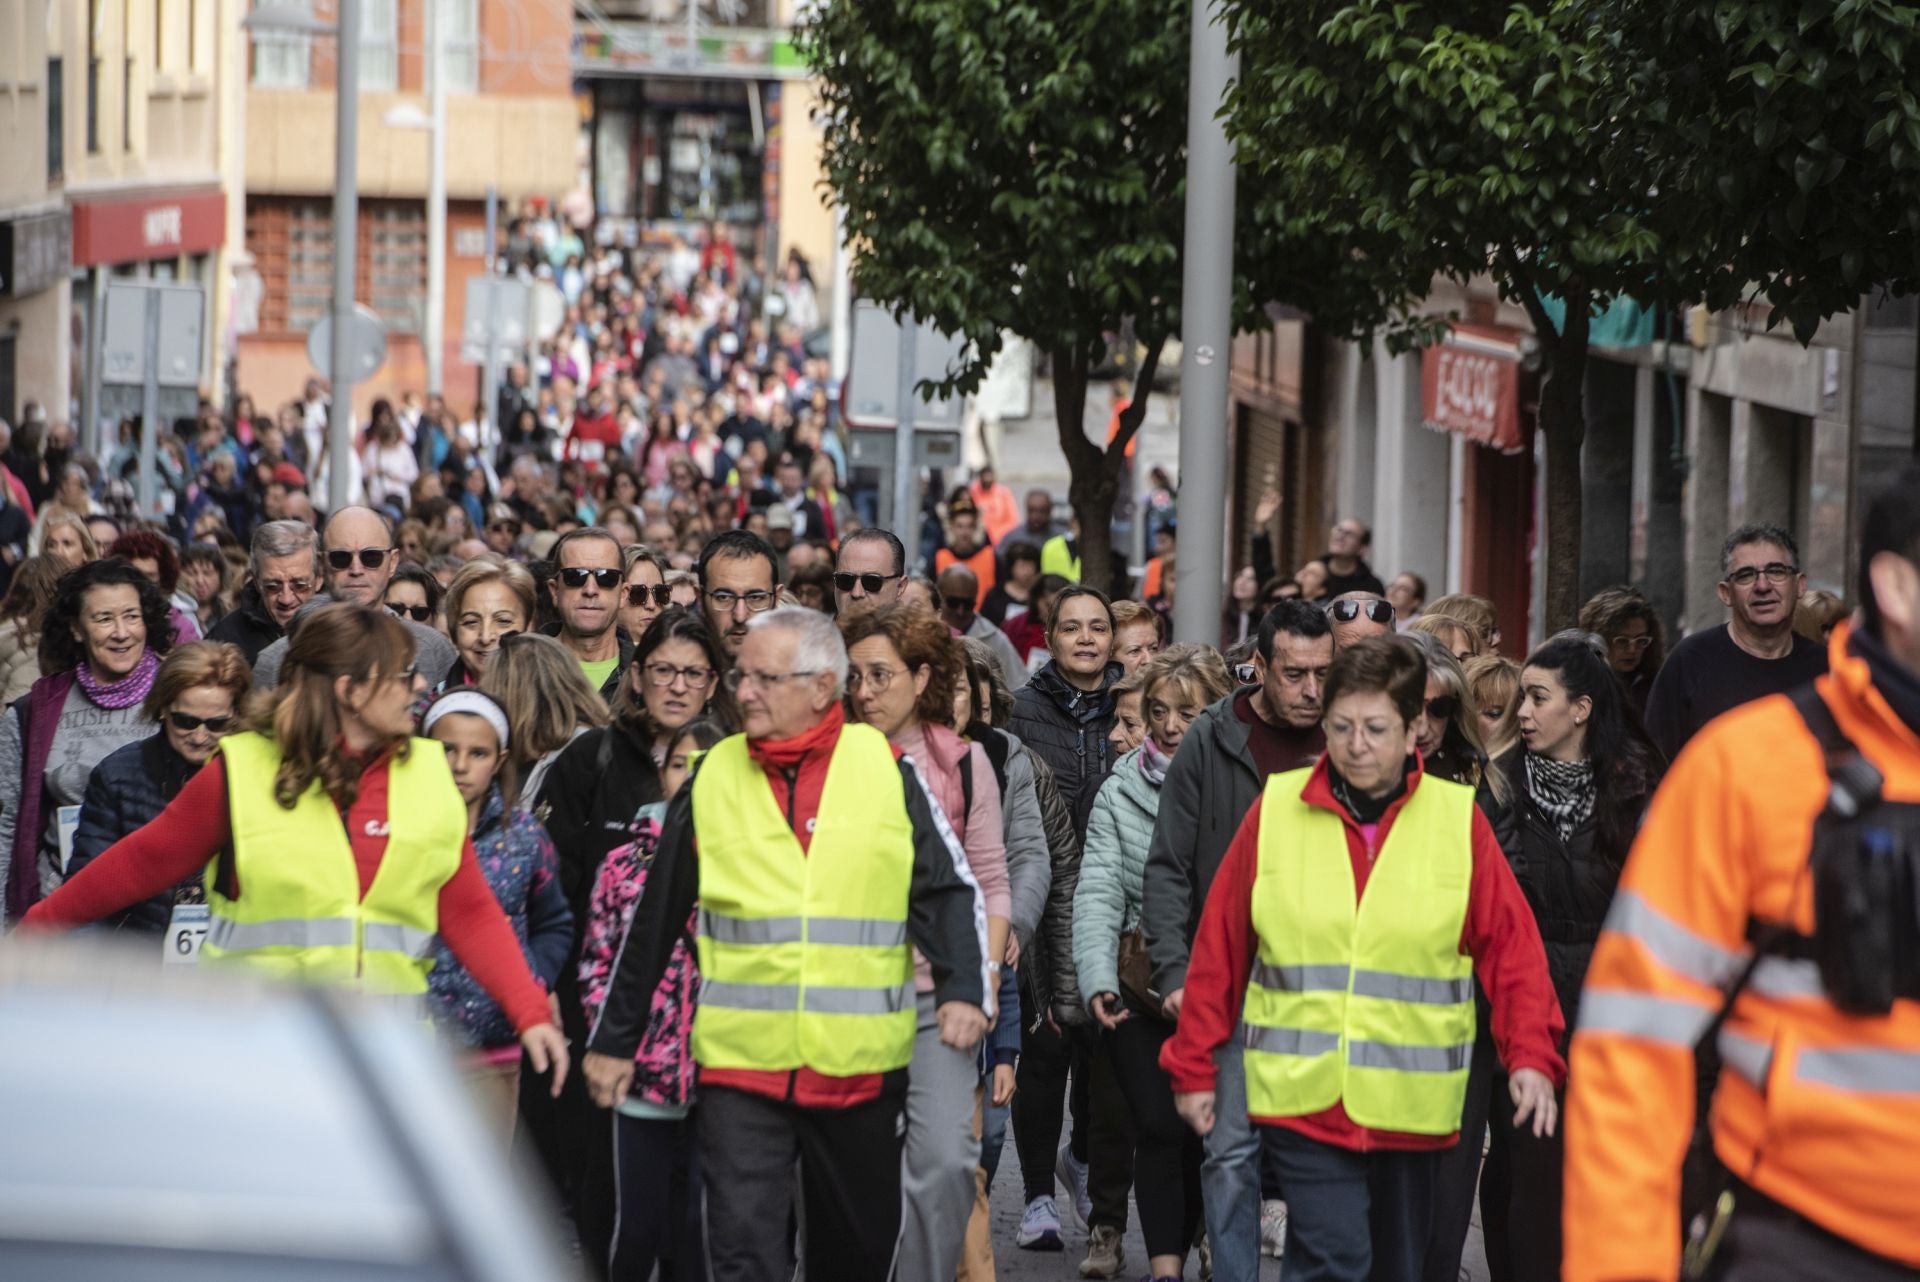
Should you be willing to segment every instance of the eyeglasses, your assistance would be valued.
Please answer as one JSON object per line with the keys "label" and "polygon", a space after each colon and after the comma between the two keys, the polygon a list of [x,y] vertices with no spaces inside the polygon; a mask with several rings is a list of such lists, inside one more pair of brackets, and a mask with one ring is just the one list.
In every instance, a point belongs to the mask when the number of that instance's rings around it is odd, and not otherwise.
{"label": "eyeglasses", "polygon": [[426,604],[415,605],[387,602],[386,607],[389,612],[400,618],[409,618],[418,623],[427,623],[433,616],[432,608]]}
{"label": "eyeglasses", "polygon": [[1779,562],[1773,562],[1760,567],[1743,567],[1728,574],[1725,582],[1733,586],[1744,588],[1752,586],[1763,573],[1772,584],[1781,585],[1786,583],[1799,573],[1799,567]]}
{"label": "eyeglasses", "polygon": [[603,568],[565,567],[558,570],[558,577],[565,588],[577,590],[585,587],[590,577],[601,589],[610,591],[620,585],[623,573],[619,568]]}
{"label": "eyeglasses", "polygon": [[[391,553],[391,549],[387,548],[365,547],[358,550],[357,555],[360,564],[365,568],[371,570],[381,568]],[[356,552],[352,549],[328,549],[325,554],[328,565],[336,571],[346,571],[351,567],[356,557]]]}
{"label": "eyeglasses", "polygon": [[1426,701],[1425,706],[1426,714],[1430,720],[1438,722],[1451,721],[1458,708],[1458,699],[1452,695],[1442,695]]}
{"label": "eyeglasses", "polygon": [[744,685],[751,684],[762,686],[769,686],[807,678],[818,674],[820,670],[801,670],[783,674],[765,673],[736,668],[727,672],[724,683],[730,692],[738,692]]}
{"label": "eyeglasses", "polygon": [[725,589],[708,591],[704,594],[715,610],[721,613],[732,613],[738,604],[744,603],[750,613],[759,613],[772,609],[777,599],[773,592],[761,590],[752,590],[743,594]]}
{"label": "eyeglasses", "polygon": [[904,577],[903,575],[884,575],[877,573],[867,573],[857,574],[845,572],[838,572],[833,575],[834,585],[839,592],[851,593],[857,583],[867,594],[878,594],[887,582]]}
{"label": "eyeglasses", "polygon": [[973,611],[975,607],[975,597],[968,595],[946,596],[942,598],[946,607],[951,610],[964,613]]}
{"label": "eyeglasses", "polygon": [[890,686],[893,678],[906,674],[906,670],[879,667],[864,675],[858,669],[850,670],[847,678],[846,687],[850,695],[864,686],[870,686],[874,694],[884,693]]}
{"label": "eyeglasses", "polygon": [[292,579],[290,580],[271,580],[260,582],[259,587],[262,594],[268,597],[276,597],[288,592],[302,597],[311,596],[315,585],[311,579]]}
{"label": "eyeglasses", "polygon": [[1623,650],[1632,650],[1643,651],[1649,648],[1654,638],[1649,634],[1637,636],[1615,636],[1610,639],[1612,647]]}
{"label": "eyeglasses", "polygon": [[662,583],[653,585],[639,584],[629,584],[626,588],[626,599],[630,606],[638,607],[646,604],[650,595],[653,605],[664,609],[670,604],[674,586]]}
{"label": "eyeglasses", "polygon": [[670,688],[677,679],[684,680],[689,687],[695,689],[703,688],[711,683],[715,675],[714,669],[705,666],[680,668],[666,663],[652,663],[644,665],[644,671],[650,683],[657,688]]}
{"label": "eyeglasses", "polygon": [[166,715],[173,728],[183,733],[191,733],[204,726],[216,735],[224,733],[235,718],[230,714],[216,717],[197,717],[178,711],[171,711]]}
{"label": "eyeglasses", "polygon": [[1392,623],[1396,616],[1395,608],[1389,602],[1382,600],[1366,600],[1346,599],[1333,602],[1327,608],[1328,615],[1337,622],[1352,623],[1364,613],[1371,622],[1384,625]]}

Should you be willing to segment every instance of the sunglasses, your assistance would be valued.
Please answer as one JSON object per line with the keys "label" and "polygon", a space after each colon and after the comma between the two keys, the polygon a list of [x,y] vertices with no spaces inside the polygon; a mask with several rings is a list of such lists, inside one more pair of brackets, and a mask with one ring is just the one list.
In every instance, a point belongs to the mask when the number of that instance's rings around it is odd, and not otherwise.
{"label": "sunglasses", "polygon": [[570,589],[583,589],[590,578],[603,590],[612,590],[620,585],[624,572],[616,568],[606,568],[592,569],[580,567],[568,567],[558,570],[558,576],[563,585]]}
{"label": "sunglasses", "polygon": [[178,711],[171,711],[166,715],[173,728],[183,733],[190,733],[204,726],[217,735],[225,732],[234,719],[232,715],[212,717],[197,717]]}
{"label": "sunglasses", "polygon": [[626,599],[630,606],[638,607],[646,604],[650,595],[653,605],[665,609],[671,602],[673,587],[664,583],[655,585],[637,584],[629,584],[626,588]]}
{"label": "sunglasses", "polygon": [[1382,600],[1337,600],[1327,608],[1328,615],[1337,622],[1346,623],[1354,622],[1364,613],[1365,617],[1375,624],[1391,624],[1396,616],[1395,608],[1389,602]]}
{"label": "sunglasses", "polygon": [[967,595],[959,596],[946,596],[942,598],[947,608],[959,612],[969,612],[973,610],[975,605],[975,598]]}
{"label": "sunglasses", "polygon": [[385,604],[389,612],[400,618],[409,618],[416,622],[424,624],[432,618],[433,612],[429,605],[408,605],[389,602]]}
{"label": "sunglasses", "polygon": [[521,528],[518,521],[494,521],[486,527],[491,532],[506,532],[518,534]]}
{"label": "sunglasses", "polygon": [[843,593],[851,593],[857,584],[869,594],[877,594],[890,581],[903,577],[902,575],[884,575],[876,573],[867,573],[859,574],[840,572],[834,574],[833,579],[836,589]]}
{"label": "sunglasses", "polygon": [[329,549],[326,553],[326,559],[329,566],[336,571],[345,571],[351,567],[356,557],[364,568],[371,570],[380,568],[384,564],[391,553],[391,549],[367,547],[359,549],[357,553],[352,549]]}
{"label": "sunglasses", "polygon": [[1427,701],[1425,705],[1426,713],[1430,720],[1439,722],[1450,721],[1459,707],[1457,697],[1450,695],[1442,695]]}

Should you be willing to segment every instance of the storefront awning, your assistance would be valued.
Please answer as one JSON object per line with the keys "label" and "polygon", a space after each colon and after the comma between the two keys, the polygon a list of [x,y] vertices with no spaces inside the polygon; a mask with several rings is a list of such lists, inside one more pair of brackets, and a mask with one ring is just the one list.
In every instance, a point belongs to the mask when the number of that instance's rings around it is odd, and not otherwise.
{"label": "storefront awning", "polygon": [[1531,423],[1522,401],[1521,331],[1495,326],[1456,324],[1445,341],[1422,351],[1422,424],[1432,430],[1458,434],[1475,443],[1510,454],[1528,450],[1527,430]]}

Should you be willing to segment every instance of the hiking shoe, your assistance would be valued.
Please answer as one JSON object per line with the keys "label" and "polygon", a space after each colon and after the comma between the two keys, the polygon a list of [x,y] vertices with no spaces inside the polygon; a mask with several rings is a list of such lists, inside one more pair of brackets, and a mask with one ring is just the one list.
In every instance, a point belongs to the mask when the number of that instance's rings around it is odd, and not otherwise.
{"label": "hiking shoe", "polygon": [[1281,1258],[1284,1250],[1288,1212],[1286,1202],[1276,1199],[1269,1199],[1262,1202],[1260,1225],[1261,1255],[1271,1258]]}
{"label": "hiking shoe", "polygon": [[1035,1251],[1059,1251],[1063,1249],[1060,1221],[1054,1198],[1049,1195],[1033,1198],[1027,1205],[1015,1241],[1019,1249]]}
{"label": "hiking shoe", "polygon": [[1197,1246],[1200,1282],[1212,1282],[1214,1274],[1213,1259],[1210,1238],[1203,1230]]}
{"label": "hiking shoe", "polygon": [[1124,1255],[1121,1230],[1111,1225],[1099,1225],[1092,1228],[1089,1234],[1087,1255],[1078,1268],[1082,1278],[1111,1279],[1117,1277],[1124,1262]]}
{"label": "hiking shoe", "polygon": [[1090,1225],[1091,1204],[1088,1182],[1088,1169],[1086,1164],[1074,1158],[1068,1145],[1063,1144],[1057,1153],[1056,1176],[1068,1194],[1067,1208],[1075,1216],[1075,1228],[1085,1229]]}

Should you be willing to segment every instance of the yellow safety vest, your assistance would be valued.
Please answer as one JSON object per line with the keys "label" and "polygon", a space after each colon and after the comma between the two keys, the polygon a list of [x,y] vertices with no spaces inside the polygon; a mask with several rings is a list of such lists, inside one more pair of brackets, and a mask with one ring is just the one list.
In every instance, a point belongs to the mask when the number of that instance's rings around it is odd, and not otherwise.
{"label": "yellow safety vest", "polygon": [[905,1067],[911,1059],[917,1020],[913,963],[906,930],[915,849],[901,772],[885,737],[869,726],[848,724],[842,731],[829,766],[810,844],[804,852],[740,734],[709,750],[693,783],[693,819],[699,845],[698,958],[702,979],[692,1038],[695,1061],[708,1068],[784,1071],[806,1067],[833,1077],[883,1072]]}
{"label": "yellow safety vest", "polygon": [[1071,552],[1067,537],[1056,536],[1046,541],[1041,550],[1042,574],[1057,574],[1073,583],[1079,583],[1081,576],[1081,558]]}
{"label": "yellow safety vest", "polygon": [[229,899],[218,890],[217,859],[205,872],[211,923],[200,953],[204,963],[236,965],[277,978],[358,987],[377,994],[425,994],[441,889],[458,870],[467,830],[467,812],[439,743],[417,738],[404,758],[395,755],[389,772],[388,843],[380,868],[364,899],[348,835],[340,812],[316,780],[289,811],[275,800],[274,779],[283,758],[274,741],[252,732],[223,738],[218,749],[225,764],[238,899]]}
{"label": "yellow safety vest", "polygon": [[1342,818],[1301,799],[1311,768],[1272,776],[1264,788],[1252,912],[1258,951],[1245,999],[1242,1033],[1249,1109],[1254,1116],[1291,1117],[1315,1114],[1339,1102],[1353,1121],[1368,1128],[1441,1136],[1459,1129],[1476,1023],[1471,959],[1459,951],[1471,884],[1473,793],[1466,787],[1423,775],[1403,804],[1370,873],[1364,897],[1358,897]]}

